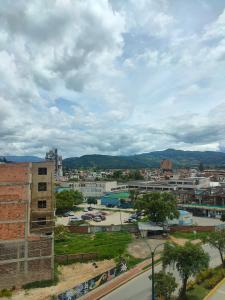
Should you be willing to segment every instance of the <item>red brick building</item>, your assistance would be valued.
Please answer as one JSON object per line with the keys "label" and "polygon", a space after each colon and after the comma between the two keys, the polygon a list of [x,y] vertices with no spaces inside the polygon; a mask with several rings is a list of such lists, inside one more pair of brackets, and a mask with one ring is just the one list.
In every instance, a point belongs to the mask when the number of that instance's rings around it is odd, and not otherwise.
{"label": "red brick building", "polygon": [[50,279],[53,277],[54,257],[53,249],[54,207],[53,187],[54,165],[52,162],[43,162],[39,163],[0,164],[0,275],[0,289],[18,286],[29,282]]}

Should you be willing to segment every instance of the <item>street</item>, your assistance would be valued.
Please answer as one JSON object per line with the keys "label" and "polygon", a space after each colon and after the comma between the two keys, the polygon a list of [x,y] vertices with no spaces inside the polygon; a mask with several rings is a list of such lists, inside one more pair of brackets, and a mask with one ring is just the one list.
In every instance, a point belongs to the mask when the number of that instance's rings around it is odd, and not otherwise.
{"label": "street", "polygon": [[[103,300],[150,300],[151,294],[151,282],[148,277],[151,273],[151,270],[149,270],[137,277],[127,283],[106,296],[101,299]],[[216,267],[216,266],[221,264],[221,261],[217,250],[208,246],[209,245],[205,245],[203,246],[204,250],[208,252],[210,256],[210,267]],[[176,278],[177,283],[180,279],[179,275],[175,269],[174,271],[172,267],[168,270],[173,273]],[[161,267],[161,264],[155,267],[155,272],[160,271]]]}

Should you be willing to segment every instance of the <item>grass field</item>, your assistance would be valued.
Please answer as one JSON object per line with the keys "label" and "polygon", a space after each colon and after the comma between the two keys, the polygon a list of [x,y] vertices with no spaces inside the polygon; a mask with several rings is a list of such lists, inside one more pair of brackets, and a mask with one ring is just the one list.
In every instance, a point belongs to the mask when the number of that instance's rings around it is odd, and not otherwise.
{"label": "grass field", "polygon": [[209,232],[196,232],[196,234],[195,234],[192,232],[181,232],[177,231],[177,232],[170,233],[170,235],[175,237],[176,238],[180,238],[192,240],[197,239],[201,239],[206,238],[209,234]]}
{"label": "grass field", "polygon": [[132,235],[127,232],[103,232],[105,233],[87,234],[79,234],[67,233],[67,239],[63,241],[55,241],[55,254],[57,255],[77,253],[98,253],[98,259],[108,259],[117,257],[124,254],[128,245],[132,240]]}
{"label": "grass field", "polygon": [[203,286],[197,285],[196,285],[193,290],[187,292],[187,300],[203,300],[205,296],[209,293],[209,290],[205,289]]}

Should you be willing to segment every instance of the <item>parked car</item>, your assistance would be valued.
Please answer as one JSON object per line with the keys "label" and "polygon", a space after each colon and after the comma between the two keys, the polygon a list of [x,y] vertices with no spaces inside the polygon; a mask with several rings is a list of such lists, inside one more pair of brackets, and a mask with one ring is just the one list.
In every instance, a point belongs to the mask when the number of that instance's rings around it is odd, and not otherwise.
{"label": "parked car", "polygon": [[67,217],[74,216],[74,213],[71,211],[64,213],[64,217]]}
{"label": "parked car", "polygon": [[100,214],[96,214],[96,217],[100,217],[102,221],[103,220],[107,220],[106,219],[105,215]]}
{"label": "parked car", "polygon": [[102,220],[100,216],[95,216],[93,219],[93,221],[97,222],[101,222]]}
{"label": "parked car", "polygon": [[108,215],[108,213],[104,211],[99,211],[99,214],[107,216],[105,215]]}
{"label": "parked car", "polygon": [[88,208],[83,208],[85,209],[82,211],[87,212],[89,211]]}
{"label": "parked car", "polygon": [[91,207],[90,207],[86,208],[89,210],[87,211],[91,211],[95,209]]}
{"label": "parked car", "polygon": [[82,219],[78,217],[74,216],[72,217],[70,217],[69,220],[71,222],[75,222],[83,220]]}
{"label": "parked car", "polygon": [[92,216],[88,215],[82,215],[81,218],[83,220],[92,220],[93,219]]}

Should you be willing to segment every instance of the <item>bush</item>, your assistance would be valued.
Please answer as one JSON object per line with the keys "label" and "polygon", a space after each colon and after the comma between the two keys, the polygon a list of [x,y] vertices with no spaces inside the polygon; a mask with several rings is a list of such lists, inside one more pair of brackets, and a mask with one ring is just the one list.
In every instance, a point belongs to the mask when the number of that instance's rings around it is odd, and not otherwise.
{"label": "bush", "polygon": [[7,289],[4,289],[0,291],[0,297],[10,297],[8,298],[12,297],[12,291]]}
{"label": "bush", "polygon": [[196,283],[199,284],[200,284],[205,280],[213,276],[214,272],[213,269],[207,269],[199,273],[196,277]]}
{"label": "bush", "polygon": [[187,287],[188,290],[193,290],[196,283],[196,282],[192,280],[188,282]]}
{"label": "bush", "polygon": [[219,272],[215,274],[212,278],[208,279],[204,282],[203,286],[208,289],[212,289],[217,284],[224,278],[223,272]]}

